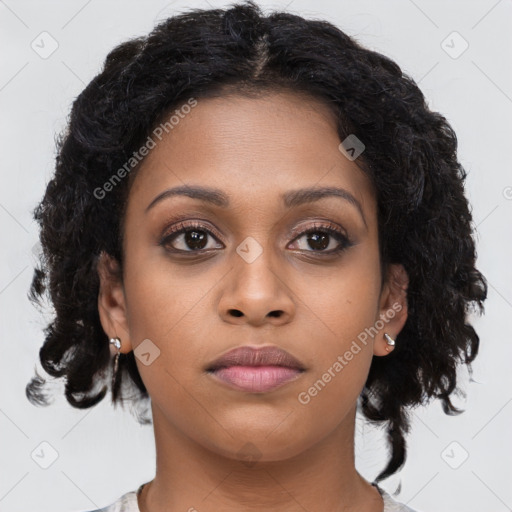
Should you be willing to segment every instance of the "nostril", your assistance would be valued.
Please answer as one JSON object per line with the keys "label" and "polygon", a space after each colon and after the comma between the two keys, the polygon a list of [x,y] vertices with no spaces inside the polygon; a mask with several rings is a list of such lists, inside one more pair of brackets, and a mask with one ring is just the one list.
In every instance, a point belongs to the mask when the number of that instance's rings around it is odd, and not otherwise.
{"label": "nostril", "polygon": [[241,311],[234,309],[230,309],[229,312],[229,314],[233,314],[231,315],[238,317],[243,316],[243,313]]}

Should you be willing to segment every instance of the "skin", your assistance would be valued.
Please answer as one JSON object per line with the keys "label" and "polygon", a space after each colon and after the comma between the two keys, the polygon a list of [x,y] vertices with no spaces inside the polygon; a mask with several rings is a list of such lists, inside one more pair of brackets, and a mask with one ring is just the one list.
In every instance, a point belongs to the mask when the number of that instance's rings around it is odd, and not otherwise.
{"label": "skin", "polygon": [[[103,254],[98,266],[101,282],[98,303],[102,326],[109,337],[120,336],[123,354],[135,349],[148,338],[161,352],[148,366],[136,358],[138,369],[151,398],[157,456],[156,477],[144,487],[138,503],[142,512],[185,511],[352,511],[383,512],[381,494],[354,469],[354,433],[356,402],[366,380],[373,357],[385,357],[390,350],[382,334],[386,333],[395,338],[405,324],[407,276],[401,265],[390,265],[381,288],[376,196],[371,182],[358,166],[340,153],[335,121],[327,107],[315,99],[284,91],[253,98],[234,95],[202,100],[162,139],[143,161],[130,190],[126,212],[123,251],[126,256],[122,281],[109,272],[116,264]],[[229,350],[242,345],[277,345],[302,362],[307,370],[295,380],[269,393],[251,393],[232,390],[205,372],[206,365]],[[308,404],[299,403],[298,394],[308,390],[357,339],[358,335],[392,309],[393,303],[401,308],[364,346]],[[329,197],[286,209],[280,194],[300,187],[341,187],[358,199],[365,219],[354,205],[340,197]],[[186,184],[220,188],[231,200],[226,208],[184,196],[172,196],[145,210],[162,190]],[[206,236],[206,252],[199,256],[181,234],[164,246],[158,244],[179,217],[186,222],[197,221],[214,234]],[[343,244],[330,235],[327,248],[319,249],[300,233],[314,225],[339,227],[353,243],[337,255],[321,255]],[[250,264],[235,251],[248,236],[254,239],[263,252]],[[184,256],[170,252],[173,248],[188,251]]]}

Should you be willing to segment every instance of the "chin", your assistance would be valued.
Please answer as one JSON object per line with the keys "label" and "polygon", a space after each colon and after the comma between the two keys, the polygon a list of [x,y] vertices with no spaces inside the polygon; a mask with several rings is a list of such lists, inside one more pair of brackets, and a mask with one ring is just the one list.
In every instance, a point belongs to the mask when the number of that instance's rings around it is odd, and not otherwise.
{"label": "chin", "polygon": [[257,428],[247,425],[240,430],[227,430],[231,435],[227,434],[221,439],[209,439],[207,448],[224,457],[244,463],[246,467],[252,467],[257,463],[285,461],[294,458],[312,446],[322,436],[313,437],[310,430],[305,438],[298,437],[304,429],[293,429],[289,428],[284,429],[276,428],[274,423],[274,430],[265,428]]}

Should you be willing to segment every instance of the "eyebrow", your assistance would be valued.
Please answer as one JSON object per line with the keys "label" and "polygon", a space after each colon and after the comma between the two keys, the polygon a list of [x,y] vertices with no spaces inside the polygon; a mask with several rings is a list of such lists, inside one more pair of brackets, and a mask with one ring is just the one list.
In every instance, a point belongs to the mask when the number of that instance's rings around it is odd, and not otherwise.
{"label": "eyebrow", "polygon": [[[312,188],[303,188],[289,191],[282,194],[281,197],[283,200],[285,207],[290,208],[317,201],[324,198],[331,197],[337,197],[347,201],[355,207],[359,212],[366,226],[367,226],[366,220],[360,202],[348,191],[342,188],[334,187],[316,187]],[[214,188],[196,185],[185,185],[175,187],[168,189],[157,195],[145,209],[145,214],[158,203],[168,198],[175,196],[185,196],[206,202],[222,208],[227,208],[230,203],[229,197],[222,190]]]}

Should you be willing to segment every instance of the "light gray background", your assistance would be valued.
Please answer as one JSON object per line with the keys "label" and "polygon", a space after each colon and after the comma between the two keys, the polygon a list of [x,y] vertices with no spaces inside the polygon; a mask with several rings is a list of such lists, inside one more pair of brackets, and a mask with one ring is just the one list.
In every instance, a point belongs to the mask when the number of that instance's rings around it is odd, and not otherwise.
{"label": "light gray background", "polygon": [[[34,371],[47,320],[25,298],[31,281],[37,230],[30,213],[42,195],[54,165],[54,137],[63,127],[72,101],[98,71],[108,51],[122,40],[149,32],[156,22],[187,7],[225,6],[231,2],[201,1],[192,2],[91,0],[51,1],[0,1],[1,44],[0,97],[1,160],[0,214],[2,264],[0,268],[1,357],[0,362],[0,511],[66,512],[88,510],[108,504],[154,476],[155,450],[151,426],[141,427],[127,411],[112,409],[109,396],[95,409],[75,410],[60,396],[62,387],[56,384],[57,397],[52,407],[36,408],[27,401],[23,390]],[[260,3],[265,7],[286,8],[300,15],[330,20],[362,43],[393,58],[421,87],[432,108],[445,114],[459,136],[459,158],[468,172],[467,189],[478,234],[478,267],[488,279],[489,293],[485,316],[473,320],[481,339],[481,352],[474,365],[474,383],[463,370],[460,377],[468,396],[455,401],[467,411],[458,417],[445,416],[438,402],[414,411],[407,463],[401,473],[381,485],[392,493],[402,481],[398,499],[423,512],[500,512],[512,509],[511,371],[512,349],[509,320],[512,314],[512,178],[510,164],[512,101],[512,68],[510,64],[512,3],[508,0],[452,1],[401,0],[383,1],[286,0]],[[358,470],[370,481],[383,467],[386,457],[382,433],[358,421],[356,445]],[[52,40],[39,35],[46,30],[58,43],[58,49],[45,60],[31,48],[31,42],[48,50]],[[41,463],[50,462],[52,450],[41,442],[47,441],[59,457],[45,470],[30,457],[35,449]],[[465,52],[454,58],[464,43],[454,30],[470,45]]]}

